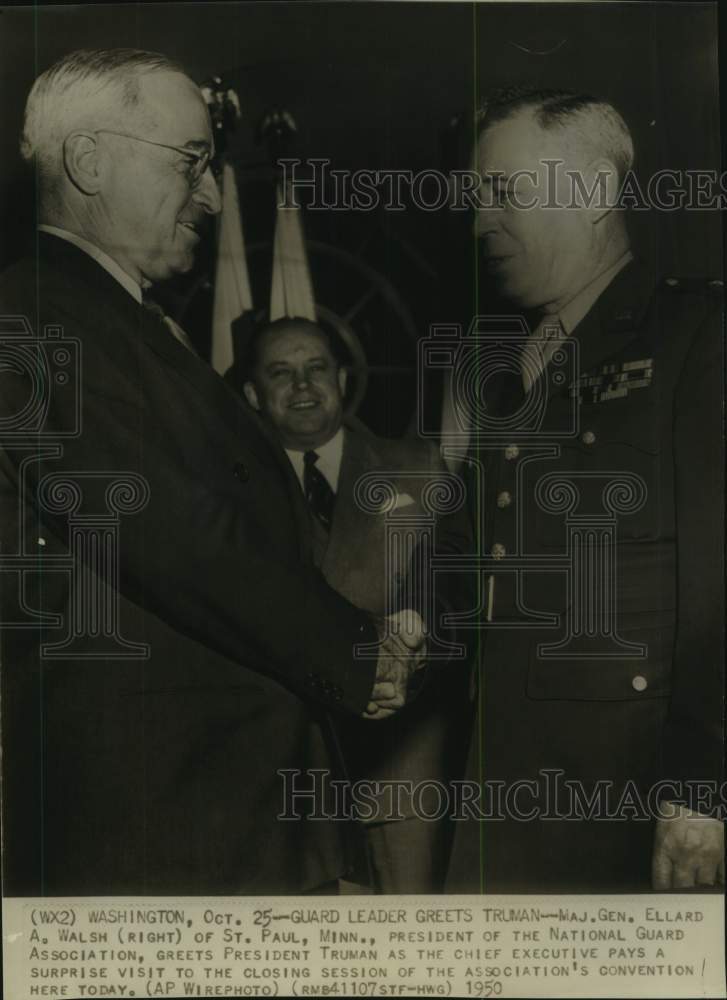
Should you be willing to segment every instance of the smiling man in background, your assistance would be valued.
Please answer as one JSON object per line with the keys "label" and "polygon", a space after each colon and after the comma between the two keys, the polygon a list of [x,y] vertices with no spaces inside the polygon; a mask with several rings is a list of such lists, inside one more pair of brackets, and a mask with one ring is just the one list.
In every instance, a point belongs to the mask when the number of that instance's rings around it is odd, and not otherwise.
{"label": "smiling man in background", "polygon": [[[335,356],[332,341],[322,328],[305,319],[281,319],[255,332],[244,367],[243,390],[251,406],[262,415],[281,440],[310,509],[309,526],[316,560],[329,584],[355,604],[380,616],[394,609],[387,606],[393,596],[404,615],[421,615],[429,629],[440,624],[431,620],[433,606],[416,586],[408,585],[416,550],[411,544],[412,518],[428,513],[425,495],[445,469],[430,443],[413,438],[394,440],[374,436],[359,420],[344,417],[345,369]],[[351,779],[361,781],[446,782],[459,774],[463,730],[471,712],[467,693],[469,678],[465,663],[453,660],[438,668],[429,664],[430,676],[417,697],[392,719],[373,728],[363,720],[338,719],[337,731]],[[375,814],[364,823],[372,886],[382,893],[434,893],[442,889],[450,831],[443,818],[435,819],[439,798],[430,783],[428,794],[417,794],[403,788],[398,803],[382,784]],[[365,509],[357,499],[355,486],[363,475],[375,473],[395,486],[397,502],[388,525],[393,528],[397,515],[408,519],[400,535],[401,561],[394,563],[385,514]],[[461,511],[437,517],[434,540],[437,550],[465,555],[470,546],[466,516]],[[444,610],[465,610],[471,601],[460,573],[442,582],[438,578],[434,606],[439,621]]]}

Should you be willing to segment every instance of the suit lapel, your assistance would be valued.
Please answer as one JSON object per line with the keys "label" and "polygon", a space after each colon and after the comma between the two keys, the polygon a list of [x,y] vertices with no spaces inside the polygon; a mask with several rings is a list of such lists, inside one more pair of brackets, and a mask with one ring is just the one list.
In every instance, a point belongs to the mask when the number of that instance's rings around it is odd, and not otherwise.
{"label": "suit lapel", "polygon": [[151,349],[186,380],[192,388],[204,395],[206,400],[212,399],[225,410],[225,423],[236,427],[241,443],[255,451],[257,459],[280,476],[289,498],[296,524],[301,556],[307,562],[312,556],[312,541],[310,527],[310,513],[295,472],[278,437],[268,425],[210,366],[188,350],[174,337],[161,320],[157,323],[151,315],[152,323],[145,323],[143,330],[144,338]]}
{"label": "suit lapel", "polygon": [[349,424],[345,428],[344,444],[340,469],[336,503],[327,547],[322,566],[323,571],[327,578],[332,579],[338,569],[346,564],[346,553],[351,537],[358,537],[357,533],[370,531],[371,517],[360,510],[354,499],[355,485],[360,476],[377,468],[380,464],[380,457],[371,440],[354,426]]}
{"label": "suit lapel", "polygon": [[[279,478],[289,497],[300,540],[302,557],[309,558],[311,545],[307,506],[294,471],[277,437],[231,387],[205,362],[182,345],[163,321],[141,305],[105,269],[78,247],[56,236],[42,232],[38,234],[40,280],[43,267],[59,268],[85,285],[89,301],[102,300],[104,312],[120,317],[112,335],[104,338],[105,328],[98,328],[97,337],[103,339],[112,358],[119,354],[118,346],[114,341],[119,328],[127,331],[127,338],[137,337],[165,366],[181,376],[192,390],[203,397],[206,413],[222,421],[226,435],[231,433],[239,439],[242,448],[254,453],[257,460]],[[138,344],[132,345],[138,357]]]}

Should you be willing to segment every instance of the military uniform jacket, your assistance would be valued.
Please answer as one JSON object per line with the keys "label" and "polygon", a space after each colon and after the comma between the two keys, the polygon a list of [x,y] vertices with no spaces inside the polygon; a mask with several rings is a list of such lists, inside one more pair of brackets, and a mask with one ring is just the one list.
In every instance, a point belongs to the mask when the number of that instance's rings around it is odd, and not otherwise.
{"label": "military uniform jacket", "polygon": [[[548,811],[543,769],[560,772],[590,792],[600,780],[610,783],[613,806],[630,782],[645,795],[659,780],[678,784],[653,794],[698,804],[680,782],[720,779],[723,750],[723,491],[721,302],[703,283],[665,282],[653,291],[638,265],[630,265],[615,278],[553,359],[528,399],[516,388],[502,389],[491,410],[502,414],[525,413],[530,431],[483,438],[470,456],[469,472],[485,485],[476,525],[483,552],[492,559],[482,599],[485,634],[480,668],[479,709],[468,775],[510,781],[539,779],[538,789],[519,800],[525,813],[534,802]],[[452,868],[451,889],[495,888],[514,891],[643,888],[649,883],[650,822],[560,822],[552,815],[546,820],[484,825],[464,823],[459,831]],[[567,807],[569,797],[551,792],[550,802]]]}

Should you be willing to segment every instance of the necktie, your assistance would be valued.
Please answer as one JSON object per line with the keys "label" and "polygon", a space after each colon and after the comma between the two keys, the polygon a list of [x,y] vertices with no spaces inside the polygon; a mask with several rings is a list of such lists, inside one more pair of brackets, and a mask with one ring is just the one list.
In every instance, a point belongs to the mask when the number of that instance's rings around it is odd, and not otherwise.
{"label": "necktie", "polygon": [[166,314],[161,306],[152,298],[144,292],[142,294],[142,303],[145,309],[154,315],[165,324],[175,337],[181,343],[192,353],[196,355],[197,353],[188,335],[170,316]]}
{"label": "necktie", "polygon": [[325,477],[316,467],[319,456],[317,452],[311,450],[304,452],[304,468],[303,481],[304,493],[314,515],[326,531],[330,531],[335,500],[335,495],[333,490]]}
{"label": "necktie", "polygon": [[523,346],[521,358],[521,370],[524,390],[527,394],[532,387],[544,372],[560,340],[564,339],[565,335],[558,316],[554,314],[546,314]]}

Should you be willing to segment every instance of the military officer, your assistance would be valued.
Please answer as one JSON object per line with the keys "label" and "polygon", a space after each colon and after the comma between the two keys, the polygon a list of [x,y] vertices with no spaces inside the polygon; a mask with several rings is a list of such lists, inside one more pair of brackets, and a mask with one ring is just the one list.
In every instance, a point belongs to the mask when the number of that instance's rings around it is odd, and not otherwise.
{"label": "military officer", "polygon": [[476,516],[480,551],[489,559],[481,606],[486,622],[468,777],[481,781],[480,810],[458,823],[448,883],[449,891],[617,891],[705,886],[723,881],[723,831],[714,797],[698,794],[697,782],[719,782],[722,753],[723,578],[720,282],[669,280],[655,283],[631,250],[623,212],[615,209],[620,185],[633,163],[633,142],[622,116],[606,101],[562,91],[509,90],[494,94],[481,111],[475,163],[483,179],[475,226],[487,272],[516,310],[529,319],[520,336],[482,338],[482,405],[472,416],[478,446],[468,452],[468,472],[485,482],[484,500]]}

